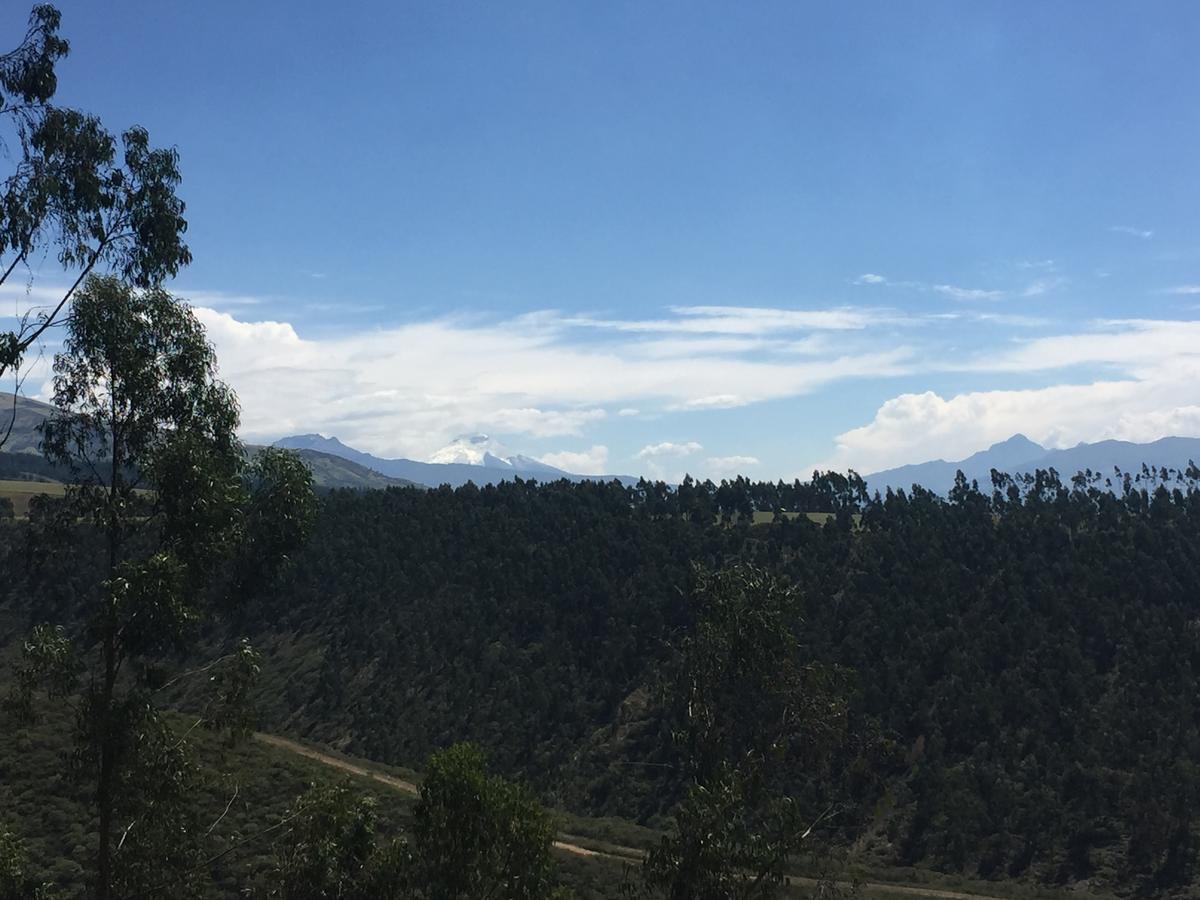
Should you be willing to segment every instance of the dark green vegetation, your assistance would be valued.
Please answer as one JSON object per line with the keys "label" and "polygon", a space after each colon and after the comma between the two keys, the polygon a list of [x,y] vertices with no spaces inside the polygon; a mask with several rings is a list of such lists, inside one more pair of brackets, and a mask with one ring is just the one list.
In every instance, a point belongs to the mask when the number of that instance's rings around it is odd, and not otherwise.
{"label": "dark green vegetation", "polygon": [[137,290],[115,278],[92,276],[76,295],[63,344],[54,361],[54,413],[40,428],[45,459],[73,473],[63,497],[34,504],[35,527],[28,536],[24,564],[36,580],[73,565],[82,529],[95,534],[94,547],[83,548],[73,573],[83,577],[80,592],[30,630],[5,703],[14,722],[30,722],[47,703],[72,703],[75,721],[70,767],[77,779],[93,791],[97,841],[91,893],[99,900],[158,893],[162,884],[186,892],[203,861],[194,803],[194,773],[185,736],[177,735],[160,714],[159,695],[174,682],[205,672],[209,694],[195,725],[245,732],[244,696],[259,664],[247,642],[236,642],[196,671],[172,673],[170,664],[195,643],[197,625],[222,607],[252,595],[304,539],[316,508],[309,476],[301,461],[282,451],[261,452],[250,465],[236,437],[237,409],[231,390],[215,379],[215,356],[191,310],[160,289]]}
{"label": "dark green vegetation", "polygon": [[[14,408],[17,414],[12,420],[9,436],[0,453],[0,497],[34,494],[40,491],[52,494],[60,493],[62,489],[47,485],[68,483],[75,479],[70,467],[48,461],[41,453],[41,425],[55,413],[52,405],[0,392],[0,409],[10,416]],[[390,487],[416,486],[414,482],[386,476],[345,458],[314,450],[301,449],[293,452],[306,464],[312,474],[314,486],[320,489],[346,488],[371,489]],[[249,445],[245,448],[253,457],[265,448]],[[0,424],[5,429],[10,428],[9,418],[0,414]],[[10,481],[30,482],[17,486],[3,484]],[[24,515],[25,501],[20,499],[21,508],[18,515]]]}
{"label": "dark green vegetation", "polygon": [[[387,476],[349,460],[340,457],[314,450],[298,450],[293,453],[301,459],[312,474],[314,486],[321,490],[342,488],[355,489],[376,489],[388,487],[421,487],[413,482],[404,479]],[[251,452],[259,452],[262,448],[251,448]]]}
{"label": "dark green vegetation", "polygon": [[[205,838],[206,853],[196,889],[203,898],[242,896],[336,896],[332,894],[280,892],[302,872],[310,878],[309,886],[330,887],[310,879],[337,877],[337,866],[316,872],[312,843],[304,835],[314,835],[314,811],[352,819],[364,829],[360,846],[383,850],[396,845],[403,848],[402,864],[412,866],[417,856],[395,840],[408,833],[432,834],[413,827],[418,798],[333,771],[321,764],[253,740],[233,743],[207,729],[193,729],[189,736],[195,758],[193,805],[200,821],[217,824]],[[0,899],[30,900],[29,889],[50,881],[56,889],[46,897],[81,897],[86,887],[86,870],[96,833],[87,788],[62,769],[62,752],[71,742],[72,720],[66,707],[51,708],[38,724],[24,729],[0,729],[0,806],[8,822],[0,830],[0,851],[5,850],[5,827],[10,847],[21,841],[26,862],[18,878],[14,872],[6,882],[3,862],[17,857],[0,852]],[[616,880],[609,872],[564,859],[559,875],[584,898],[616,897]],[[179,735],[188,731],[194,719],[171,715],[168,720]],[[352,881],[347,879],[345,896],[383,897],[387,894],[351,894]],[[22,891],[5,894],[6,883],[20,883]],[[546,822],[539,811],[529,821]],[[598,886],[608,880],[610,889]]]}
{"label": "dark green vegetation", "polygon": [[[864,504],[857,524],[853,484],[824,493],[839,510],[824,527],[802,518],[769,525],[717,524],[715,494],[693,487],[691,495],[608,484],[511,484],[485,489],[335,492],[325,497],[313,537],[281,584],[257,604],[235,611],[229,633],[250,635],[265,655],[258,705],[265,726],[383,761],[419,766],[432,751],[466,738],[486,747],[497,770],[529,781],[551,805],[661,825],[686,791],[673,719],[660,700],[665,667],[695,627],[693,560],[715,567],[737,559],[756,562],[796,589],[791,625],[807,660],[853,671],[846,730],[854,737],[819,777],[798,766],[794,791],[817,816],[835,804],[822,826],[852,849],[855,862],[879,868],[915,866],[976,877],[1164,893],[1187,890],[1195,865],[1197,606],[1200,589],[1200,494],[1129,491],[1121,496],[1043,476],[1027,490],[985,495],[962,485],[948,501],[920,491]],[[18,589],[18,597],[69,606],[72,582],[61,578],[50,593]],[[0,531],[19,556],[21,532],[36,521]],[[726,505],[755,504],[729,490]],[[21,609],[29,623],[44,618],[37,609]]]}
{"label": "dark green vegetation", "polygon": [[1043,476],[1025,493],[982,494],[963,486],[948,501],[920,491],[866,504],[856,528],[848,505],[823,528],[803,519],[766,526],[715,525],[715,497],[593,484],[331,494],[312,540],[281,588],[237,623],[265,649],[262,713],[271,727],[396,764],[416,764],[437,748],[465,738],[485,746],[500,771],[530,780],[554,805],[659,824],[684,791],[668,722],[656,704],[661,667],[695,622],[690,564],[751,560],[784,578],[798,591],[799,639],[809,659],[853,670],[850,732],[865,736],[832,774],[843,796],[829,821],[865,861],[1051,884],[1081,882],[1154,892],[1180,889],[1193,879],[1197,741],[1195,624],[1200,587],[1200,494],[1131,491],[1119,496]]}

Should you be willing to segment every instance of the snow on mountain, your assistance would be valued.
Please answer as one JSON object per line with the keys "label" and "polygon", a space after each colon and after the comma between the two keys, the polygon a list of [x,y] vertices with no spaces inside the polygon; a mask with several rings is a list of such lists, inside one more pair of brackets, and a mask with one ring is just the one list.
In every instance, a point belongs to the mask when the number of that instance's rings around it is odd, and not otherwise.
{"label": "snow on mountain", "polygon": [[511,453],[503,444],[485,434],[478,433],[459,437],[430,456],[429,462],[436,464],[454,464],[480,466],[485,468],[529,472],[539,472],[560,475],[567,473],[525,455]]}

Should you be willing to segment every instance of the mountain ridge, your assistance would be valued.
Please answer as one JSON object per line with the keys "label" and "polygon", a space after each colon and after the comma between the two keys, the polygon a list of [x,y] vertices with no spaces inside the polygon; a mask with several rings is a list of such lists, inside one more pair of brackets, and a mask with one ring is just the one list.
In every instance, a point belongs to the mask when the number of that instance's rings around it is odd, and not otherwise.
{"label": "mountain ridge", "polygon": [[[518,454],[506,457],[491,452],[491,439],[484,435],[471,435],[459,439],[443,451],[474,438],[482,438],[473,449],[478,451],[479,463],[451,462],[422,462],[405,458],[381,458],[349,446],[335,436],[326,437],[316,432],[283,437],[274,442],[274,446],[293,450],[308,449],[339,456],[390,477],[406,479],[430,487],[445,485],[460,487],[470,482],[480,486],[514,478],[543,481],[565,479],[575,481],[602,481],[617,480],[624,484],[635,484],[638,479],[632,476],[612,475],[581,475],[567,472]],[[467,452],[457,458],[471,458]],[[454,454],[446,453],[447,458],[454,458]],[[487,441],[488,447],[479,447]]]}
{"label": "mountain ridge", "polygon": [[1054,469],[1065,477],[1089,470],[1111,477],[1116,469],[1135,474],[1143,467],[1185,469],[1191,461],[1200,459],[1200,438],[1169,436],[1145,443],[1108,439],[1091,443],[1083,442],[1069,448],[1047,448],[1019,433],[958,461],[939,459],[896,467],[863,476],[870,491],[909,490],[915,483],[940,495],[948,492],[953,485],[957,472],[961,470],[968,481],[977,481],[982,488],[988,489],[991,483],[990,474],[993,469],[1012,475],[1030,474],[1039,469]]}

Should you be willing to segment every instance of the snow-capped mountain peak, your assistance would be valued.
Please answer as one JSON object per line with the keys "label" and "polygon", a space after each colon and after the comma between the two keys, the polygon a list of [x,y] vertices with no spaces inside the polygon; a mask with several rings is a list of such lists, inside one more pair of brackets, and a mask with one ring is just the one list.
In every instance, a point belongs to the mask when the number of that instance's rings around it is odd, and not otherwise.
{"label": "snow-capped mountain peak", "polygon": [[460,464],[484,466],[508,466],[507,449],[499,442],[485,434],[480,433],[461,436],[439,450],[430,457],[429,462],[441,464]]}
{"label": "snow-capped mountain peak", "polygon": [[531,457],[513,453],[497,440],[485,434],[478,433],[461,436],[436,452],[429,459],[431,463],[472,465],[492,469],[504,469],[525,472],[564,473]]}

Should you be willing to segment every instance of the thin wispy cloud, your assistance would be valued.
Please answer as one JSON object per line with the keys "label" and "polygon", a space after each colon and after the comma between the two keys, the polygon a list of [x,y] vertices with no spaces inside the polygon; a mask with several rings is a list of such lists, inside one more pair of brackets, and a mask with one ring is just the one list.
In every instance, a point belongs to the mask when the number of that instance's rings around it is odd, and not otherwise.
{"label": "thin wispy cloud", "polygon": [[1053,291],[1060,287],[1066,283],[1066,279],[1061,277],[1048,277],[1046,278],[1040,278],[1035,280],[1025,287],[1021,293],[1023,297],[1033,297],[1042,295]]}
{"label": "thin wispy cloud", "polygon": [[931,291],[951,298],[957,301],[974,301],[999,299],[1005,296],[1005,291],[993,289],[968,288],[946,283],[931,283],[909,280],[895,281],[876,273],[867,273],[857,277],[851,283],[855,285],[870,286],[883,286],[891,288],[904,288],[921,291]]}
{"label": "thin wispy cloud", "polygon": [[1112,225],[1108,230],[1113,233],[1123,234],[1139,238],[1144,240],[1148,240],[1152,238],[1154,234],[1153,230],[1139,228],[1126,225]]}
{"label": "thin wispy cloud", "polygon": [[934,284],[931,289],[941,294],[962,301],[998,300],[1004,296],[1004,291],[974,288],[966,288],[949,284]]}
{"label": "thin wispy cloud", "polygon": [[558,323],[566,326],[641,333],[680,333],[750,335],[817,330],[860,330],[881,322],[897,319],[895,311],[848,307],[813,309],[797,309],[721,306],[678,306],[669,308],[672,318],[640,319],[614,319],[595,316],[565,316],[558,319]]}
{"label": "thin wispy cloud", "polygon": [[1179,285],[1164,289],[1163,293],[1175,295],[1200,295],[1200,285],[1196,284],[1188,284],[1184,285]]}

